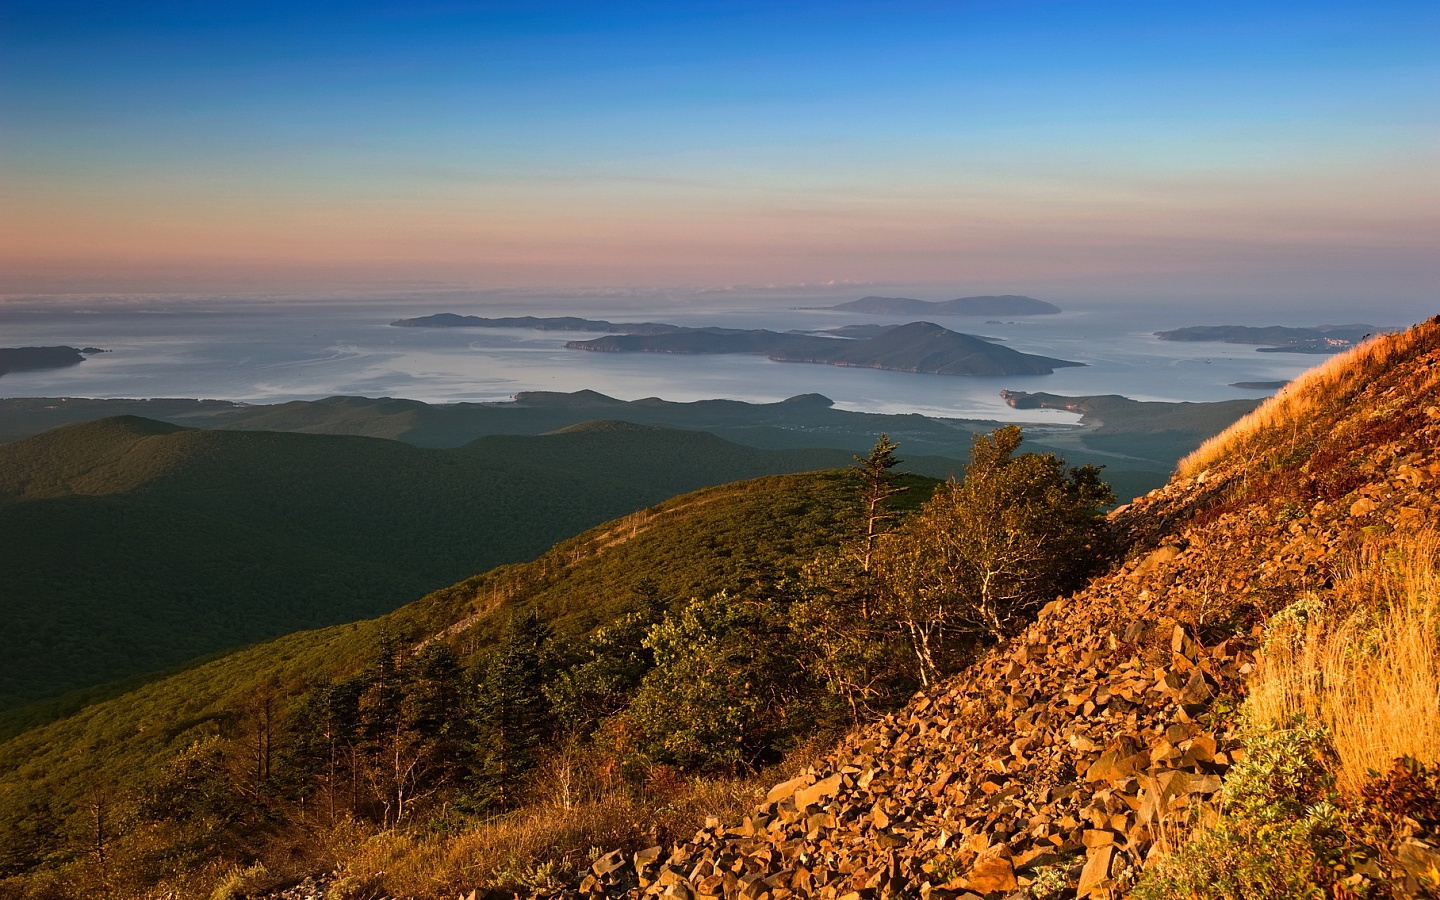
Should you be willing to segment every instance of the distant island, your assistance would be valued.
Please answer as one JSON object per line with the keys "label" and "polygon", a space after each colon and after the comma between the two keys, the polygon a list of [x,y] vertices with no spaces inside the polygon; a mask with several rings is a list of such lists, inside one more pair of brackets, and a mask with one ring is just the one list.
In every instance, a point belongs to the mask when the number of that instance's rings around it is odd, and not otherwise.
{"label": "distant island", "polygon": [[[810,331],[804,330],[795,330],[790,333],[806,334],[831,335],[844,338],[863,339],[876,337],[887,332],[904,326],[897,324],[855,324]],[[1000,342],[1004,339],[983,335],[969,335],[988,342]]]}
{"label": "distant island", "polygon": [[1286,386],[1290,382],[1282,380],[1274,381],[1244,381],[1232,383],[1228,386],[1240,389],[1253,390],[1277,390]]}
{"label": "distant island", "polygon": [[1369,336],[1388,331],[1371,325],[1353,324],[1339,326],[1323,325],[1314,327],[1192,326],[1168,331],[1154,332],[1159,340],[1187,342],[1219,342],[1257,346],[1257,352],[1270,352],[1330,354],[1351,348]]}
{"label": "distant island", "polygon": [[449,313],[441,313],[421,317],[397,320],[390,323],[393,327],[530,329],[544,331],[601,332],[631,334],[648,334],[679,330],[680,326],[657,323],[614,323],[602,320],[592,320],[576,317],[536,317],[532,316],[489,318]]}
{"label": "distant island", "polygon": [[962,316],[1022,316],[1056,314],[1061,312],[1060,308],[1048,302],[1021,295],[996,295],[967,297],[944,301],[927,301],[909,298],[869,296],[827,308],[835,310],[877,315]]}
{"label": "distant island", "polygon": [[930,322],[914,322],[882,330],[862,339],[846,339],[799,333],[783,333],[760,329],[692,328],[653,334],[611,335],[590,340],[567,342],[567,348],[601,352],[642,352],[688,354],[760,354],[777,361],[802,362],[945,375],[1049,375],[1057,368],[1085,365],[1081,363],[1023,353],[981,338],[952,331]]}
{"label": "distant island", "polygon": [[76,365],[84,361],[86,356],[106,352],[100,348],[88,347],[79,349],[67,346],[0,348],[0,377],[9,372],[62,368]]}

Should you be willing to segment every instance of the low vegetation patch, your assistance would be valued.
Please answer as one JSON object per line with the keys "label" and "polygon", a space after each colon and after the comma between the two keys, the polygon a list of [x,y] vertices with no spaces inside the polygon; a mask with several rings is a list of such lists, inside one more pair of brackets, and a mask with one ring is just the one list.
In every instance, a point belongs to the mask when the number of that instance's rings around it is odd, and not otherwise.
{"label": "low vegetation patch", "polygon": [[1393,885],[1407,885],[1411,896],[1433,896],[1440,883],[1429,867],[1440,861],[1432,841],[1440,824],[1440,703],[1440,542],[1430,530],[1369,542],[1334,590],[1304,595],[1269,621],[1259,670],[1252,679],[1243,715],[1246,755],[1226,775],[1219,821],[1176,843],[1151,863],[1134,895],[1139,900],[1390,897]]}

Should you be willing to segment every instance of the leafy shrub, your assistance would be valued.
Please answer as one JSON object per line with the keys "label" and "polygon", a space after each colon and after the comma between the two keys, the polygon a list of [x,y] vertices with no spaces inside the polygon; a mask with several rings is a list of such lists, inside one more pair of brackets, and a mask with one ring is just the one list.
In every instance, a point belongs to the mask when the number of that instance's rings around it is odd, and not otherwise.
{"label": "leafy shrub", "polygon": [[1249,736],[1246,758],[1231,769],[1222,792],[1225,814],[1216,826],[1200,834],[1175,853],[1151,863],[1132,895],[1137,900],[1293,900],[1326,898],[1326,874],[1335,863],[1336,848],[1343,846],[1337,808],[1327,800],[1328,778],[1323,760],[1323,736],[1316,732],[1295,729],[1260,731]]}

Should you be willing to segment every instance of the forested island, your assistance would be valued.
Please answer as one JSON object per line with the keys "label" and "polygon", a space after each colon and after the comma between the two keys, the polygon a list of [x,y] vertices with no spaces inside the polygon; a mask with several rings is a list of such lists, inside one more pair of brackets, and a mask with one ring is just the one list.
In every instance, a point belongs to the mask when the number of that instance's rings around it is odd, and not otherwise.
{"label": "forested island", "polygon": [[1183,342],[1220,342],[1234,344],[1257,345],[1257,352],[1275,352],[1328,354],[1351,348],[1372,335],[1388,331],[1365,323],[1336,326],[1296,327],[1274,326],[1261,327],[1239,326],[1191,326],[1173,330],[1156,332],[1155,336],[1161,340]]}
{"label": "forested island", "polygon": [[952,331],[930,322],[913,322],[858,339],[831,338],[808,334],[717,328],[688,329],[656,334],[611,335],[591,340],[567,342],[566,348],[606,352],[639,352],[693,354],[750,353],[764,355],[775,361],[803,362],[944,375],[1050,375],[1056,368],[1079,366],[1083,363],[1023,353],[975,336]]}
{"label": "forested island", "polygon": [[90,347],[79,349],[67,346],[47,346],[38,347],[0,348],[0,377],[9,372],[61,368],[77,365],[85,360],[86,356],[106,352],[100,348]]}
{"label": "forested island", "polygon": [[[802,362],[931,374],[1016,376],[1051,374],[1056,368],[1082,366],[1086,363],[1029,354],[996,345],[997,339],[955,332],[933,323],[919,321],[901,325],[871,325],[845,326],[813,332],[717,327],[691,327],[649,322],[621,323],[575,317],[482,317],[442,313],[390,322],[395,327],[426,328],[488,328],[607,332],[602,338],[568,341],[565,348],[598,352],[636,352],[686,354],[757,354],[777,361]],[[993,314],[997,312],[1020,315],[1060,311],[1046,303],[1022,297],[982,297],[935,303],[889,298],[865,298],[855,303],[880,300],[920,305],[920,309],[946,315]],[[991,301],[1004,301],[1004,309],[993,309]],[[1046,310],[1026,304],[1041,304]]]}
{"label": "forested island", "polygon": [[526,329],[545,331],[599,332],[648,334],[682,330],[680,326],[657,323],[619,323],[568,316],[558,317],[539,317],[529,316],[489,318],[449,313],[440,313],[427,316],[397,320],[390,323],[393,327],[427,328],[471,328]]}

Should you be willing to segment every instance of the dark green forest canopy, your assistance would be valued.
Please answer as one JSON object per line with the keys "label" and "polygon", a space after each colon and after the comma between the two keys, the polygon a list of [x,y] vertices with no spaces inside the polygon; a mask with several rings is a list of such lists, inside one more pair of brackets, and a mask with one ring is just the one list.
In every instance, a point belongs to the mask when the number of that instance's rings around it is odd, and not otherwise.
{"label": "dark green forest canopy", "polygon": [[[799,566],[855,528],[856,484],[849,472],[832,471],[770,477],[696,491],[590,530],[560,544],[533,562],[504,566],[436,592],[378,619],[287,635],[154,682],[50,724],[30,729],[0,745],[0,822],[15,823],[38,797],[61,819],[75,814],[88,785],[103,785],[117,794],[152,783],[175,757],[200,739],[236,731],[248,698],[267,691],[292,704],[309,685],[354,674],[374,657],[385,639],[411,644],[439,634],[469,661],[481,658],[511,618],[533,610],[560,636],[574,638],[637,607],[637,582],[648,578],[655,592],[676,602],[793,576]],[[936,482],[909,477],[905,503],[914,506],[926,499]]]}
{"label": "dark green forest canopy", "polygon": [[196,430],[136,417],[119,417],[60,429],[0,447],[0,594],[7,598],[0,638],[0,709],[176,665],[205,654],[286,633],[375,615],[478,571],[533,556],[567,535],[690,489],[765,474],[845,465],[848,453],[820,450],[769,451],[735,445],[708,434],[627,425],[587,427],[551,436],[489,437],[452,450],[421,449],[401,442],[349,436]]}

